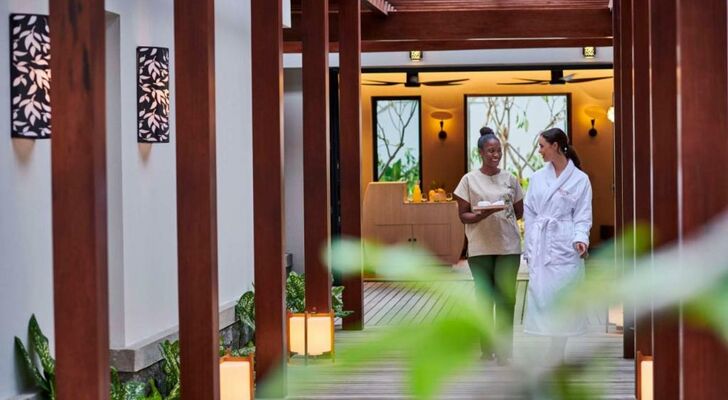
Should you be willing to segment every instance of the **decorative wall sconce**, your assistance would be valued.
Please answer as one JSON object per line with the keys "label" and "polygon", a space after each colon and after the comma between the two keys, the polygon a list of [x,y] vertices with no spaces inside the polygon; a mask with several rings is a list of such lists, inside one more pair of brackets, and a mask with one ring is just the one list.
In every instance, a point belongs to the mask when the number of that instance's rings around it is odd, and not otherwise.
{"label": "decorative wall sconce", "polygon": [[615,112],[614,107],[615,106],[610,106],[607,111],[607,118],[610,122],[614,123]]}
{"label": "decorative wall sconce", "polygon": [[588,131],[588,135],[593,138],[597,136],[598,133],[595,127],[595,121],[600,118],[604,118],[606,113],[603,107],[594,105],[595,106],[590,106],[585,108],[584,113],[590,118],[591,122],[591,127]]}
{"label": "decorative wall sconce", "polygon": [[288,347],[289,359],[293,354],[304,355],[306,362],[309,356],[320,356],[329,353],[333,361],[335,357],[334,338],[334,312],[320,313],[315,312],[295,313],[288,313]]}
{"label": "decorative wall sconce", "polygon": [[596,57],[596,53],[597,53],[596,47],[592,46],[587,46],[582,48],[582,53],[584,58],[591,59]]}
{"label": "decorative wall sconce", "polygon": [[220,358],[220,400],[254,400],[254,369],[253,356],[243,357],[234,357],[228,354]]}
{"label": "decorative wall sconce", "polygon": [[423,52],[420,50],[413,50],[409,52],[409,55],[410,61],[414,62],[418,62],[422,61],[423,57]]}
{"label": "decorative wall sconce", "polygon": [[169,143],[169,118],[170,106],[169,101],[170,97],[169,86],[169,49],[158,47],[137,47],[137,76],[138,134],[137,138],[139,143]]}
{"label": "decorative wall sconce", "polygon": [[47,139],[51,137],[51,115],[50,92],[51,73],[50,68],[50,36],[47,16],[34,14],[10,14],[10,51],[11,69],[10,73],[11,113],[11,137],[18,138]]}
{"label": "decorative wall sconce", "polygon": [[589,136],[593,138],[594,137],[596,137],[598,133],[596,129],[595,128],[595,119],[591,119],[591,127],[588,132]]}
{"label": "decorative wall sconce", "polygon": [[449,120],[454,116],[450,113],[445,111],[436,111],[431,114],[431,117],[435,119],[440,120],[440,130],[438,133],[438,138],[444,141],[447,137],[447,133],[444,129],[444,120]]}
{"label": "decorative wall sconce", "polygon": [[654,398],[653,386],[654,382],[654,370],[653,357],[642,355],[642,353],[638,351],[637,356],[637,400],[653,400]]}

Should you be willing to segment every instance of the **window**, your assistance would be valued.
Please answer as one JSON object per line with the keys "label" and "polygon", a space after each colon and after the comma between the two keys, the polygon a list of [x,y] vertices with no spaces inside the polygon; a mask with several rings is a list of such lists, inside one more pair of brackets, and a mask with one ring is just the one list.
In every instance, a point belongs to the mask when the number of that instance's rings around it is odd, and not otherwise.
{"label": "window", "polygon": [[406,181],[409,193],[415,184],[421,180],[421,128],[420,97],[372,97],[374,147],[374,181]]}
{"label": "window", "polygon": [[484,126],[491,127],[500,138],[503,148],[503,157],[501,161],[501,168],[514,174],[525,184],[532,173],[543,166],[543,161],[538,151],[538,134],[544,130],[557,126],[569,135],[569,113],[570,99],[569,94],[548,95],[536,94],[534,95],[466,95],[466,156],[468,171],[480,167],[481,161],[477,146],[480,129]]}

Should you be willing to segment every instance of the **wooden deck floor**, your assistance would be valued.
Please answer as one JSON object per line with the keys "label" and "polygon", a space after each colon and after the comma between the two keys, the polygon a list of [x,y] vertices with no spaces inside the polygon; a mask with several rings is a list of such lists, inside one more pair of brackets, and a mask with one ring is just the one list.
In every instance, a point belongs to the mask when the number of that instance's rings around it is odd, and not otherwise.
{"label": "wooden deck floor", "polygon": [[[446,294],[435,294],[431,291],[422,291],[423,282],[365,282],[365,330],[357,332],[336,330],[336,345],[344,345],[364,341],[371,332],[404,322],[426,323],[449,311],[452,305]],[[315,382],[297,387],[296,392],[290,395],[289,399],[409,399],[405,385],[406,368],[403,361],[395,356],[389,356],[376,364],[352,370],[333,364],[326,368]],[[615,333],[607,333],[604,315],[591,315],[589,334],[570,339],[567,349],[567,360],[574,363],[585,359],[593,362],[595,374],[582,377],[575,384],[601,388],[601,399],[634,399],[634,370],[632,361],[622,359],[622,335]],[[523,371],[512,367],[498,367],[494,361],[481,361],[473,368],[447,385],[439,399],[515,399],[535,397],[513,392],[513,388],[524,381]],[[524,304],[525,282],[520,279],[514,333],[514,365],[542,362],[543,355],[548,347],[548,339],[523,334],[521,323]],[[450,291],[473,291],[472,280],[455,280],[434,283]]]}

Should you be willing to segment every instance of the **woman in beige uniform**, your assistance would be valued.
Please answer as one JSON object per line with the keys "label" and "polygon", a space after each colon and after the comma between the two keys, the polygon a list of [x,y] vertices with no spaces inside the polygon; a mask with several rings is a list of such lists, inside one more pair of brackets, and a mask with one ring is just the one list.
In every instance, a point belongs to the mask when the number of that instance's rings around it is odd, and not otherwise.
{"label": "woman in beige uniform", "polygon": [[[460,219],[465,225],[465,230],[468,241],[468,262],[479,298],[485,302],[488,321],[494,321],[500,341],[495,347],[495,354],[499,365],[505,365],[512,356],[516,277],[520,263],[521,247],[519,229],[516,221],[523,216],[523,192],[517,178],[507,171],[502,171],[499,167],[503,152],[500,141],[490,128],[484,127],[477,144],[483,162],[481,167],[466,174],[461,180],[454,193],[458,204]],[[505,208],[501,209],[473,212],[472,208],[481,201],[496,202],[501,201],[505,202]],[[493,358],[493,349],[484,338],[481,342],[482,358],[489,359]]]}

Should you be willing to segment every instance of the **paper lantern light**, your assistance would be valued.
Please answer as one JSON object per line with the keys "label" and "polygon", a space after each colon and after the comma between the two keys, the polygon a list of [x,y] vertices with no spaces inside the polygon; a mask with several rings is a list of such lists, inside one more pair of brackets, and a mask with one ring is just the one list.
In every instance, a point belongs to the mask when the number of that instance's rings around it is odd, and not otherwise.
{"label": "paper lantern light", "polygon": [[227,355],[220,358],[220,400],[254,400],[254,380],[253,376],[254,365],[252,356],[244,357],[235,357]]}
{"label": "paper lantern light", "polygon": [[289,355],[297,354],[306,356],[318,356],[326,354],[330,354],[333,360],[335,354],[334,345],[334,314],[330,312],[326,313],[307,312],[305,313],[288,313],[288,349]]}

